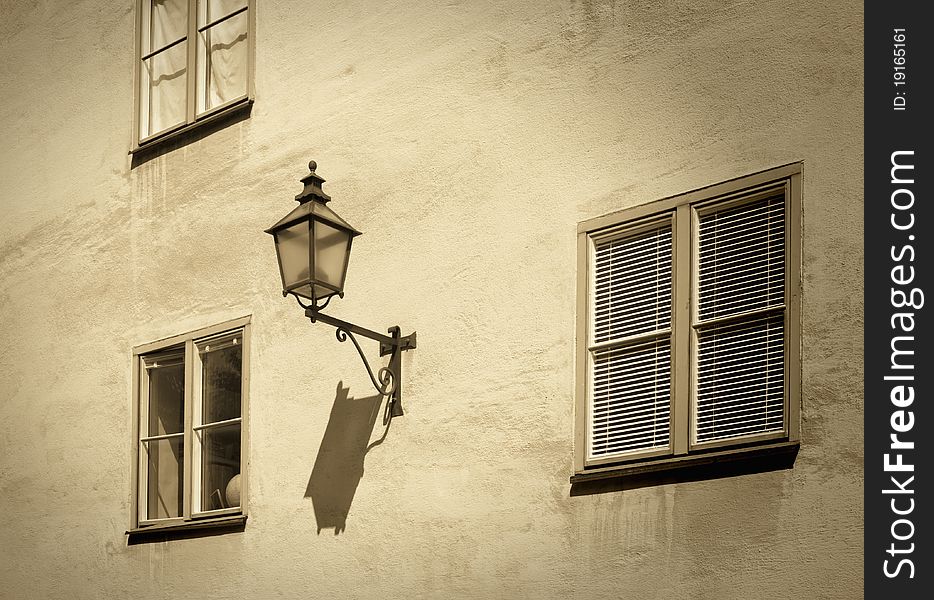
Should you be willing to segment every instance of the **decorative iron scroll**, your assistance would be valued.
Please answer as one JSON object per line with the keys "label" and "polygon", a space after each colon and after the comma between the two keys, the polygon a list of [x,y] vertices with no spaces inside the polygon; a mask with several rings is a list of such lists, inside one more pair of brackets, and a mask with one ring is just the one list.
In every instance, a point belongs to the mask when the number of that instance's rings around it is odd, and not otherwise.
{"label": "decorative iron scroll", "polygon": [[[322,310],[326,308],[333,296],[329,296],[325,299],[324,303],[319,305],[315,303],[316,304],[307,305],[302,302],[299,296],[295,295],[295,299],[302,308],[307,310],[311,309],[317,312]],[[342,292],[339,296],[343,297]]]}
{"label": "decorative iron scroll", "polygon": [[[310,306],[306,308],[305,315],[312,323],[321,322],[335,327],[335,334],[338,341],[343,342],[350,338],[363,362],[373,386],[381,396],[388,397],[387,407],[391,418],[404,415],[401,403],[401,352],[416,349],[416,332],[401,337],[399,326],[388,327],[389,336],[325,314],[319,311],[326,303],[320,307]],[[388,366],[380,368],[375,374],[355,336],[362,336],[378,342],[380,356],[390,355]]]}
{"label": "decorative iron scroll", "polygon": [[396,386],[396,382],[392,372],[388,367],[381,367],[375,376],[367,359],[355,337],[351,332],[343,328],[339,327],[335,331],[336,338],[340,342],[345,342],[348,338],[352,341],[364,363],[372,383],[380,395],[385,396],[390,396],[395,390]]}

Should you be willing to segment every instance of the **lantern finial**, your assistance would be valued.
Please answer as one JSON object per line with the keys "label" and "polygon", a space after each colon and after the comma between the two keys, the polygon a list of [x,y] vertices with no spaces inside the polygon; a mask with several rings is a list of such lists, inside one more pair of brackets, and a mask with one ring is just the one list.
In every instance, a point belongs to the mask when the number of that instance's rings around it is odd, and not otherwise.
{"label": "lantern finial", "polygon": [[312,160],[308,163],[310,173],[300,180],[305,186],[302,192],[295,197],[296,201],[303,203],[313,200],[325,204],[331,200],[330,196],[323,192],[322,184],[326,181],[315,173],[317,165],[316,161]]}

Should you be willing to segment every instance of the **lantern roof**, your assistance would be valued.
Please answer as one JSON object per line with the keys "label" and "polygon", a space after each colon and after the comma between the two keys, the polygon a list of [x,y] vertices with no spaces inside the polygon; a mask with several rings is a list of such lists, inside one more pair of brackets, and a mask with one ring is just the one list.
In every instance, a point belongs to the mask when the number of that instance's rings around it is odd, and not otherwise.
{"label": "lantern roof", "polygon": [[325,204],[332,198],[322,191],[322,185],[325,180],[315,173],[316,161],[309,161],[309,167],[310,173],[300,180],[306,186],[295,198],[300,204],[265,232],[271,234],[275,231],[301,221],[310,220],[319,220],[343,229],[350,231],[353,237],[362,234]]}

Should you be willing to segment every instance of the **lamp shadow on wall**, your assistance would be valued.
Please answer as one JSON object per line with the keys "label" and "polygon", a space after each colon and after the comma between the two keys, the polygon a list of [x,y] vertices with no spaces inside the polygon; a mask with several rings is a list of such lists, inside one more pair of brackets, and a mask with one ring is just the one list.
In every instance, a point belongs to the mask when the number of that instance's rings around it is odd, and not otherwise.
{"label": "lamp shadow on wall", "polygon": [[364,472],[364,459],[367,452],[384,441],[388,433],[391,422],[389,415],[384,415],[383,423],[385,427],[380,438],[370,443],[371,436],[379,415],[383,397],[379,395],[361,398],[351,397],[341,381],[337,385],[336,394],[328,422],[304,496],[312,499],[318,532],[332,527],[336,536],[345,530],[347,517],[357,488]]}

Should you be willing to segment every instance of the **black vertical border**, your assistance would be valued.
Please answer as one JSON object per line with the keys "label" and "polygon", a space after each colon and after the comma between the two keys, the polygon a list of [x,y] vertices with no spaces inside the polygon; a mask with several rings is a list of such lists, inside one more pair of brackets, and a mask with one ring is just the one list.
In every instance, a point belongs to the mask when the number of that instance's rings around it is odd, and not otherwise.
{"label": "black vertical border", "polygon": [[[931,408],[934,374],[931,349],[934,341],[931,324],[932,309],[926,305],[934,300],[931,253],[933,226],[931,180],[934,176],[930,121],[934,110],[930,82],[934,68],[931,57],[932,22],[926,18],[923,1],[885,2],[875,0],[864,3],[864,246],[865,250],[864,277],[864,395],[864,577],[866,598],[918,599],[931,597],[934,564],[930,563],[932,541],[930,496],[922,491],[930,488],[934,433]],[[922,308],[893,307],[892,290],[908,292],[915,287],[926,294]],[[914,387],[914,401],[908,406],[898,407],[891,401],[893,387],[902,384]],[[909,410],[915,420],[910,430],[897,433],[901,441],[914,443],[914,449],[891,449],[893,426],[906,427]],[[898,162],[915,166],[895,172],[897,179],[912,179],[911,183],[892,184],[892,154],[901,151]],[[915,353],[897,355],[898,364],[913,364],[914,369],[891,367],[894,336],[909,338],[896,341],[895,347]],[[884,465],[886,453],[890,463],[897,462],[896,453],[914,470],[886,472]],[[912,320],[893,318],[896,313],[913,313],[913,331],[904,331]],[[908,279],[912,266],[915,278],[908,284],[893,284],[893,277]],[[896,46],[896,28],[905,30],[904,46]],[[903,211],[892,207],[893,192],[899,205],[913,204]],[[891,375],[913,376],[914,380],[886,380]],[[892,224],[909,224],[913,215],[913,227],[899,231]],[[905,49],[904,65],[897,65],[898,49]],[[895,85],[897,72],[905,73],[904,85]],[[897,484],[912,492],[893,494],[884,490],[898,490]],[[898,516],[893,510],[906,511],[910,513]]]}

